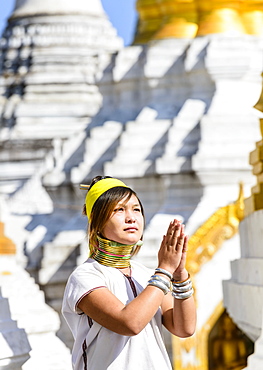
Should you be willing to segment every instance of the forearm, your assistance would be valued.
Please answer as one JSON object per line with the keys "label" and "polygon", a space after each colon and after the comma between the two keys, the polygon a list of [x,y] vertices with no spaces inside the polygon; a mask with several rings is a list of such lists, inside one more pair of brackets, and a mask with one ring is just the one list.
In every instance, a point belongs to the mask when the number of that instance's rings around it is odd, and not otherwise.
{"label": "forearm", "polygon": [[[193,294],[192,284],[190,276],[185,268],[179,272],[173,274],[173,288],[172,297],[169,299],[165,299],[163,306],[164,313],[163,316],[163,322],[167,329],[172,333],[177,336],[182,337],[188,337],[194,334],[196,323],[196,308],[194,299]],[[184,299],[182,298],[187,297]]]}
{"label": "forearm", "polygon": [[125,305],[118,299],[107,289],[103,288],[95,290],[83,298],[77,306],[86,314],[98,323],[108,329],[122,335],[132,336],[138,334],[150,321],[155,314],[162,303],[164,298],[164,293],[156,287],[151,286],[147,286],[139,295],[126,305]]}
{"label": "forearm", "polygon": [[196,326],[196,309],[194,300],[193,296],[189,298],[184,300],[174,299],[173,316],[173,328],[174,334],[180,337],[188,337],[194,334]]}
{"label": "forearm", "polygon": [[161,305],[164,298],[164,294],[161,290],[156,287],[151,286],[147,286],[138,296],[122,309],[121,316],[126,323],[130,326],[132,325],[131,329],[134,335],[138,334],[150,321],[156,313]]}
{"label": "forearm", "polygon": [[[193,296],[184,300],[180,300],[170,297],[168,298],[164,304],[163,321],[164,326],[173,334],[179,337],[185,338],[190,336],[194,334],[196,325],[196,311],[195,304]],[[170,303],[170,308],[164,308],[169,305]]]}

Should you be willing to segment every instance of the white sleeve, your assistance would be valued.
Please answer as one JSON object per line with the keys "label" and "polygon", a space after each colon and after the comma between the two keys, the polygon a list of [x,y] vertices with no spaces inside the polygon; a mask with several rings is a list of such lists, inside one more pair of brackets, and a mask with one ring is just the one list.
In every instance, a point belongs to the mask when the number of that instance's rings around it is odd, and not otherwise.
{"label": "white sleeve", "polygon": [[105,278],[101,272],[93,268],[89,269],[79,267],[70,276],[65,290],[65,294],[68,305],[73,312],[78,313],[78,314],[83,312],[77,308],[78,303],[83,297],[89,293],[94,290],[102,287],[106,287]]}

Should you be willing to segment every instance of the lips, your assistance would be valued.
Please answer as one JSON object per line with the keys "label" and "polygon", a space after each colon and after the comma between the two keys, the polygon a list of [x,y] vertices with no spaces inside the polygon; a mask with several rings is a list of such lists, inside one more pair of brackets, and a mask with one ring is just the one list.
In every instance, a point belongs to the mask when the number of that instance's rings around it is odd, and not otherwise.
{"label": "lips", "polygon": [[131,227],[124,229],[124,231],[137,231],[138,229],[134,227]]}

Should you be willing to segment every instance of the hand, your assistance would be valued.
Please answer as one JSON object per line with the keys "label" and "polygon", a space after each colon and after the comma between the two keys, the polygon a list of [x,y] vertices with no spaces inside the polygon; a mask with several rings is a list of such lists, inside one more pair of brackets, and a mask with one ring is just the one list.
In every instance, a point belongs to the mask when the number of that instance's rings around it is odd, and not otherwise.
{"label": "hand", "polygon": [[188,241],[188,237],[184,233],[184,226],[179,221],[175,219],[169,225],[166,235],[164,235],[158,254],[158,258],[159,262],[158,267],[162,268],[172,273],[174,278],[177,280],[183,280],[187,278],[188,274],[185,268],[187,249]]}

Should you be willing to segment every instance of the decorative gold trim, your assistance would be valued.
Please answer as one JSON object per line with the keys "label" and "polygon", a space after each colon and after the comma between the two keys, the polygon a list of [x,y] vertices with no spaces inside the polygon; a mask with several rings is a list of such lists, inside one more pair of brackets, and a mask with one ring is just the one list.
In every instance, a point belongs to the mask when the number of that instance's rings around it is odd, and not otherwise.
{"label": "decorative gold trim", "polygon": [[162,20],[161,12],[159,4],[157,0],[137,0],[136,7],[138,13],[139,19],[137,25],[133,45],[141,44],[145,44],[149,42],[154,34],[159,28],[161,26]]}
{"label": "decorative gold trim", "polygon": [[211,34],[230,34],[239,35],[248,34],[260,36],[263,35],[263,1],[239,0],[226,1],[206,0],[137,0],[136,6],[139,18],[133,44],[145,44],[153,40],[160,40],[170,38],[193,38],[196,36],[203,36]]}
{"label": "decorative gold trim", "polygon": [[200,269],[202,265],[210,260],[223,243],[224,241],[233,237],[237,233],[239,224],[244,217],[244,196],[243,185],[241,182],[240,187],[239,196],[236,202],[228,205],[217,210],[189,239],[188,255],[188,259],[186,267],[191,276],[195,275]]}
{"label": "decorative gold trim", "polygon": [[[257,183],[251,190],[251,196],[245,200],[245,216],[249,215],[256,211],[263,209],[263,119],[259,120],[262,139],[256,143],[256,148],[250,153],[249,160],[250,165],[253,166],[253,173],[256,177]],[[263,87],[258,101],[254,107],[263,113]],[[262,76],[263,78],[263,73]]]}
{"label": "decorative gold trim", "polygon": [[153,40],[158,40],[170,38],[194,38],[196,35],[198,27],[198,18],[195,0],[159,0],[160,8],[163,21],[160,28],[153,37]]}

